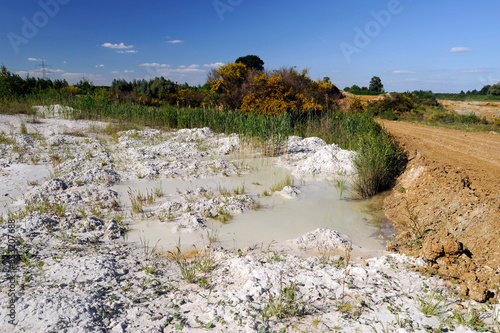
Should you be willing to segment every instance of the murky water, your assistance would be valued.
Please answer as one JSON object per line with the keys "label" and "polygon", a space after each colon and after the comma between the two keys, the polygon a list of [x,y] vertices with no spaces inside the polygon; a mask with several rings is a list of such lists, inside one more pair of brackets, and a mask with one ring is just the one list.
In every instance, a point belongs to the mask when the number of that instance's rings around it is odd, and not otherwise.
{"label": "murky water", "polygon": [[[121,194],[121,202],[130,208],[130,201],[127,194],[129,188],[143,192],[161,187],[165,195],[154,205],[159,205],[167,200],[175,200],[180,198],[178,191],[193,190],[199,187],[216,191],[219,186],[231,189],[244,185],[246,193],[261,204],[262,208],[236,215],[227,223],[223,224],[216,220],[209,220],[207,226],[218,234],[218,238],[222,245],[231,248],[240,248],[257,245],[267,245],[274,241],[279,242],[298,237],[317,228],[326,228],[333,229],[350,237],[355,245],[359,245],[370,250],[376,251],[384,249],[384,242],[376,235],[381,233],[382,225],[381,200],[377,198],[366,201],[360,201],[348,199],[350,195],[345,188],[341,200],[339,191],[333,181],[321,180],[302,181],[295,179],[294,183],[302,192],[294,199],[287,199],[276,193],[271,196],[264,196],[263,192],[290,176],[290,170],[274,166],[275,161],[270,158],[258,158],[243,161],[253,168],[252,173],[222,178],[192,180],[194,181],[170,180],[144,181],[136,183],[122,184],[113,187]],[[172,232],[172,223],[161,222],[156,218],[149,219],[142,215],[135,214],[132,219],[132,229],[128,234],[129,241],[156,244],[160,248],[169,249],[176,245],[179,240],[185,246],[202,244],[202,236],[206,238],[207,232],[184,233]]]}

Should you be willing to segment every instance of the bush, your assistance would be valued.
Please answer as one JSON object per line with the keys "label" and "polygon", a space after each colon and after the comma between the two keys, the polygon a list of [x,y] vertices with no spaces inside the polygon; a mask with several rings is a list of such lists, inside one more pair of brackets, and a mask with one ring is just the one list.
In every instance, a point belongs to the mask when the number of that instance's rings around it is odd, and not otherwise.
{"label": "bush", "polygon": [[337,87],[327,80],[312,81],[307,75],[307,69],[299,73],[294,69],[285,67],[277,70],[261,72],[254,70],[248,70],[245,65],[238,63],[229,63],[210,73],[208,79],[212,91],[218,94],[220,103],[224,106],[231,109],[239,109],[246,113],[274,115],[281,115],[285,113],[301,113],[311,111],[322,111],[335,106],[335,101],[343,97]]}
{"label": "bush", "polygon": [[382,100],[370,102],[368,106],[369,110],[375,115],[378,115],[383,113],[389,111],[398,116],[404,115],[419,114],[420,112],[418,106],[410,97],[410,96],[404,93],[391,93]]}

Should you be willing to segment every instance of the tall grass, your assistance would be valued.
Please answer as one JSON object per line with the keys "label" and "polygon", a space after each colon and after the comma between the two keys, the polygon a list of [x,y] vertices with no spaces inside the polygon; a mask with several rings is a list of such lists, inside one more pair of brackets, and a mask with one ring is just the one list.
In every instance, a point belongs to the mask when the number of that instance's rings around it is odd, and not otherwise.
{"label": "tall grass", "polygon": [[344,149],[354,150],[359,152],[354,162],[359,172],[354,187],[362,198],[369,197],[389,187],[392,181],[403,169],[406,156],[395,140],[377,124],[369,114],[356,114],[330,110],[319,113],[268,115],[244,114],[243,112],[213,108],[191,108],[163,105],[156,107],[141,105],[119,103],[109,100],[103,92],[92,95],[76,96],[63,96],[59,94],[47,94],[28,97],[18,103],[37,105],[63,104],[74,108],[65,111],[68,118],[108,121],[121,124],[126,123],[157,128],[191,128],[208,127],[219,133],[236,133],[245,138],[261,141],[264,145],[274,147],[269,151],[269,155],[278,154],[288,136],[295,135],[304,137],[317,136],[329,143],[335,143]]}

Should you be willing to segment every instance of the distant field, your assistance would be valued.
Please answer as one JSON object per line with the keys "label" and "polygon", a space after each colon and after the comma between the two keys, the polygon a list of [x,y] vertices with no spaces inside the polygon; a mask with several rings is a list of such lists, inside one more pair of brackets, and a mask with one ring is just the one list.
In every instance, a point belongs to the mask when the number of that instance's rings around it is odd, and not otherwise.
{"label": "distant field", "polygon": [[451,94],[437,93],[435,94],[437,99],[447,100],[458,101],[496,101],[500,102],[500,96],[486,95],[471,95]]}

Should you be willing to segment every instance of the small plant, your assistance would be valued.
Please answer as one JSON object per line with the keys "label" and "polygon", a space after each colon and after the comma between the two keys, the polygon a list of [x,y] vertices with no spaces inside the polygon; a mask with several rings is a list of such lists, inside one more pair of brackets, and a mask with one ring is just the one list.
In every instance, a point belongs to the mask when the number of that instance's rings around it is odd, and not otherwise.
{"label": "small plant", "polygon": [[225,197],[227,197],[231,196],[231,191],[224,187],[220,185],[219,185],[217,189],[220,194]]}
{"label": "small plant", "polygon": [[352,246],[352,241],[351,241],[349,246],[346,250],[346,255],[344,259],[343,257],[343,265],[344,273],[342,281],[342,291],[340,299],[340,303],[337,309],[341,312],[346,312],[346,307],[347,309],[345,298],[348,296],[345,290],[346,286],[347,277],[349,276],[350,272],[349,263],[350,265]]}
{"label": "small plant", "polygon": [[341,178],[336,180],[336,187],[339,191],[339,198],[342,199],[342,196],[346,181],[346,179],[345,178]]}
{"label": "small plant", "polygon": [[481,318],[478,310],[473,308],[468,310],[465,316],[458,310],[454,310],[452,313],[453,318],[458,325],[462,325],[467,326],[479,332],[487,331],[485,324]]}
{"label": "small plant", "polygon": [[25,123],[23,122],[21,122],[20,127],[20,133],[26,135],[28,135],[29,134]]}
{"label": "small plant", "polygon": [[270,191],[273,192],[280,191],[286,186],[293,186],[294,184],[294,179],[289,175],[282,181],[277,183],[270,188]]}
{"label": "small plant", "polygon": [[277,295],[273,295],[270,291],[271,288],[268,289],[269,297],[267,303],[262,310],[262,317],[266,322],[273,316],[279,319],[304,315],[306,312],[305,303],[300,300],[301,296],[300,292],[296,283],[292,281],[287,285],[283,281],[283,273],[281,273],[279,290]]}
{"label": "small plant", "polygon": [[419,221],[419,217],[418,216],[410,205],[407,199],[405,198],[404,197],[405,203],[405,208],[408,215],[409,222],[408,227],[409,228],[411,233],[415,234],[415,243],[419,245],[420,247],[421,243],[421,238],[429,231],[428,229],[424,229],[424,225]]}
{"label": "small plant", "polygon": [[244,184],[242,184],[242,185],[235,188],[233,190],[234,195],[237,195],[244,194],[246,190]]}
{"label": "small plant", "polygon": [[232,215],[228,212],[223,210],[222,209],[221,207],[218,211],[217,219],[222,223],[225,224],[231,220],[232,219]]}
{"label": "small plant", "polygon": [[134,191],[129,187],[127,192],[131,202],[132,210],[135,213],[142,213],[144,212],[143,208],[142,197],[140,193],[134,193]]}
{"label": "small plant", "polygon": [[436,315],[440,308],[441,303],[446,299],[441,295],[436,285],[432,292],[428,293],[427,297],[418,297],[417,300],[418,304],[417,307],[424,315],[429,316]]}
{"label": "small plant", "polygon": [[164,190],[163,192],[161,181],[160,184],[156,187],[154,189],[154,193],[157,198],[160,198],[164,196]]}

